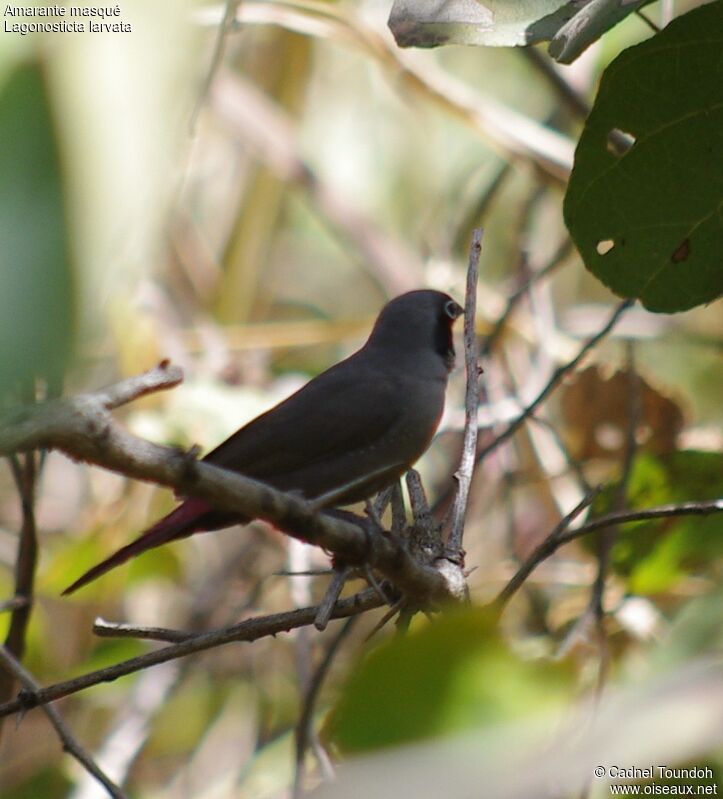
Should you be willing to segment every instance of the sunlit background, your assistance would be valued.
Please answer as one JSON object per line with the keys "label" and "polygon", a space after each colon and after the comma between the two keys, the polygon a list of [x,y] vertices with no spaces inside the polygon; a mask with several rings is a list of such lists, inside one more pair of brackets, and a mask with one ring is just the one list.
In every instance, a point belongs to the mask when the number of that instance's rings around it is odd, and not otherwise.
{"label": "sunlit background", "polygon": [[[419,51],[398,49],[386,27],[388,2],[241,2],[236,25],[221,37],[222,5],[162,0],[123,0],[120,18],[133,32],[0,36],[0,104],[31,126],[17,152],[44,165],[43,201],[20,209],[23,188],[8,181],[0,190],[0,212],[17,221],[3,234],[0,280],[14,286],[12,253],[24,253],[33,312],[4,306],[0,328],[11,363],[65,367],[64,393],[87,392],[170,359],[185,370],[183,385],[125,406],[117,415],[133,432],[158,442],[207,449],[359,345],[386,299],[415,287],[437,287],[462,301],[472,228],[484,227],[477,319],[484,371],[480,439],[490,441],[606,321],[620,300],[585,270],[564,228],[561,205],[584,115],[560,94],[540,50],[450,46]],[[472,601],[480,604],[495,597],[523,558],[594,483],[619,480],[629,416],[629,370],[639,378],[638,450],[629,489],[632,508],[720,496],[723,316],[716,304],[668,317],[634,307],[514,440],[485,461],[475,476],[465,539]],[[328,568],[328,557],[260,524],[192,538],[151,552],[66,600],[58,595],[69,582],[173,506],[170,492],[49,454],[36,489],[40,556],[24,664],[45,685],[141,653],[155,644],[96,638],[91,629],[95,616],[142,625],[200,630],[319,601],[329,577],[279,577],[278,572]],[[538,569],[503,618],[502,629],[480,620],[478,640],[438,725],[418,733],[423,738],[471,728],[483,738],[529,718],[593,694],[600,680],[627,684],[721,647],[720,624],[669,639],[669,625],[681,614],[720,621],[720,520],[656,523],[621,536],[605,596],[608,638],[604,654],[586,612],[597,567],[594,542],[571,544]],[[282,797],[293,781],[293,740],[304,689],[334,630],[309,631],[217,649],[77,694],[57,704],[77,736],[133,797]],[[0,795],[5,799],[105,796],[103,790],[64,754],[42,713],[33,710],[18,724],[6,719],[0,744]],[[439,435],[419,465],[430,499],[446,508],[462,441],[464,375],[459,357]],[[394,635],[393,623],[365,642],[384,611],[361,618],[336,658],[316,704],[322,747],[334,751],[333,719],[326,718],[364,652]],[[591,104],[602,69],[623,49],[652,35],[643,20],[630,16],[561,73],[580,98]],[[9,467],[0,469],[0,600],[11,596],[21,509]],[[384,665],[379,667],[395,713],[434,689],[436,674],[417,673],[414,657],[445,658],[433,636],[399,659],[397,678],[412,686],[404,702]],[[696,731],[685,757],[721,768]],[[325,776],[324,757],[308,756],[308,785]],[[337,711],[342,719],[355,704],[353,683]],[[43,135],[34,136],[38,108],[49,114]],[[361,739],[340,720],[350,750]],[[613,507],[613,487],[602,498],[601,511]],[[647,12],[656,21],[665,10],[654,2]],[[389,765],[393,769],[419,767],[415,759]],[[675,2],[676,16],[699,3]],[[421,614],[411,626],[423,631],[430,622]],[[467,620],[450,634],[464,640]],[[513,311],[496,325],[517,293]]]}

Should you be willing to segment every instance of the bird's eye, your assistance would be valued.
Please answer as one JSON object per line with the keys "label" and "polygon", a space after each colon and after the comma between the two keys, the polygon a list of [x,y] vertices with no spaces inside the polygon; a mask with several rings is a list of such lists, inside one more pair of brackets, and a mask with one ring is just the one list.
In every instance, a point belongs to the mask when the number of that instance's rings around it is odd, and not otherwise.
{"label": "bird's eye", "polygon": [[454,320],[463,313],[463,309],[453,300],[448,300],[444,306],[444,312],[450,319]]}

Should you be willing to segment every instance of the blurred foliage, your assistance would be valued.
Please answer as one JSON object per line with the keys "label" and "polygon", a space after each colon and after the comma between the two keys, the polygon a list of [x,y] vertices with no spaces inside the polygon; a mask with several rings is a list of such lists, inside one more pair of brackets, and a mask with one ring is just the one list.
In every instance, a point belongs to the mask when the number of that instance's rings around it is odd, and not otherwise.
{"label": "blurred foliage", "polygon": [[70,265],[61,173],[55,131],[45,79],[40,63],[34,62],[17,66],[0,85],[0,205],[0,389],[3,394],[14,391],[14,400],[33,395],[33,380],[41,377],[57,387],[62,379],[72,349],[74,326],[73,278]]}
{"label": "blurred foliage", "polygon": [[522,717],[539,716],[561,706],[571,698],[571,671],[566,664],[521,660],[501,637],[495,614],[478,608],[450,611],[438,623],[394,640],[372,652],[350,677],[338,706],[334,709],[330,724],[331,741],[347,753],[362,752],[514,721]]}
{"label": "blurred foliage", "polygon": [[[477,332],[496,333],[485,360],[482,442],[496,434],[605,321],[617,300],[570,248],[561,206],[578,139],[574,181],[597,197],[594,207],[572,189],[567,201],[573,234],[587,263],[614,259],[587,250],[666,208],[693,224],[709,210],[720,178],[691,131],[643,157],[655,112],[672,121],[683,107],[701,116],[720,90],[713,43],[720,26],[695,33],[695,16],[720,14],[721,4],[678,0],[675,23],[658,36],[632,14],[559,74],[541,50],[439,47],[434,52],[399,52],[385,28],[390,3],[288,1],[238,4],[239,24],[225,34],[219,67],[211,70],[223,9],[172,0],[126,0],[121,10],[133,33],[0,37],[0,391],[21,380],[65,374],[67,393],[90,390],[170,357],[187,372],[184,385],[117,411],[130,430],[152,440],[207,449],[357,345],[384,300],[422,284],[461,296],[471,227],[484,226]],[[720,770],[720,694],[705,668],[722,655],[720,515],[637,523],[619,528],[605,585],[607,647],[589,612],[598,551],[592,541],[565,547],[535,571],[498,625],[475,606],[428,620],[416,616],[408,635],[365,642],[383,612],[362,619],[333,662],[313,718],[325,744],[336,744],[350,772],[383,746],[379,790],[350,792],[351,796],[406,792],[389,775],[411,753],[422,751],[420,775],[441,746],[449,783],[467,790],[466,767],[507,769],[507,777],[530,777],[527,796],[543,796],[553,775],[576,796],[601,754],[646,758],[657,752],[668,764],[705,763]],[[472,601],[478,605],[496,596],[522,559],[578,501],[587,484],[608,483],[592,512],[604,513],[617,503],[634,404],[636,450],[624,503],[631,508],[721,496],[722,315],[713,305],[666,317],[635,307],[511,442],[485,461],[475,475],[465,538]],[[91,631],[95,616],[142,625],[202,630],[320,600],[329,579],[278,576],[280,569],[326,568],[325,554],[292,546],[279,532],[255,525],[192,538],[148,553],[68,600],[57,596],[67,582],[169,509],[170,493],[50,454],[45,459],[36,494],[41,556],[25,664],[44,685],[147,651],[148,642],[99,640]],[[221,648],[81,692],[57,705],[78,739],[140,799],[286,797],[293,780],[294,729],[308,682],[337,629],[308,631]],[[6,723],[0,743],[0,796],[15,799],[99,797],[104,794],[64,754],[41,713],[31,712],[17,726]],[[712,298],[720,275],[720,251],[695,238],[661,295],[644,293],[657,243],[600,278],[616,291],[641,295],[650,307],[683,308]],[[427,488],[442,513],[459,455],[464,375],[453,374],[441,433],[419,465]],[[11,596],[21,510],[9,468],[0,470],[0,600]],[[589,714],[573,700],[598,692],[602,734],[588,741]],[[638,140],[622,159],[604,148],[611,126]],[[701,43],[659,60],[660,42],[689,34]],[[597,161],[626,166],[640,157],[646,163],[593,180]],[[549,730],[572,719],[577,726],[561,746]],[[321,780],[325,764],[308,755],[308,784]],[[647,15],[665,22],[671,3],[648,5]],[[673,238],[658,249],[668,258],[683,233],[665,227]],[[579,734],[588,743],[579,757],[565,745]],[[592,103],[602,86],[588,127],[580,108]],[[646,56],[631,79],[626,63],[642,54]],[[515,306],[499,330],[495,326],[515,294]],[[598,781],[591,796],[609,795]]]}
{"label": "blurred foliage", "polygon": [[[723,520],[718,514],[708,516],[672,518],[630,523],[621,529],[613,553],[613,567],[626,578],[628,589],[633,594],[654,594],[682,585],[690,574],[719,581],[723,543]],[[665,459],[643,454],[638,456],[633,466],[627,489],[627,505],[631,510],[689,501],[716,499],[723,496],[723,454],[715,452],[677,451]],[[617,486],[611,483],[594,504],[593,511],[602,514],[614,509]]]}

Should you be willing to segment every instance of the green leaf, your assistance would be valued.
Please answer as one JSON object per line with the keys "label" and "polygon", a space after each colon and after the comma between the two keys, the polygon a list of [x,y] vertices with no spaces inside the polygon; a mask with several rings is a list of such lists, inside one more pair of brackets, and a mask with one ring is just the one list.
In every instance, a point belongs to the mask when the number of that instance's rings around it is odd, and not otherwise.
{"label": "green leaf", "polygon": [[5,390],[28,386],[35,377],[42,376],[54,382],[59,380],[70,356],[73,336],[73,284],[69,263],[60,169],[54,132],[54,126],[42,72],[38,64],[23,64],[12,73],[0,91],[0,263],[0,385]]}
{"label": "green leaf", "polygon": [[[638,594],[650,594],[668,590],[691,574],[705,574],[723,554],[723,517],[720,513],[704,516],[681,516],[633,523],[622,526],[612,554],[612,565],[616,572],[627,579],[629,591]],[[680,451],[669,457],[660,459],[648,454],[638,455],[632,470],[628,492],[628,507],[634,510],[663,504],[716,499],[723,496],[723,453]],[[596,514],[610,511],[615,494],[615,486],[609,486],[594,505]]]}
{"label": "green leaf", "polygon": [[[605,71],[596,100],[580,140],[564,205],[565,221],[589,271],[620,296],[639,298],[650,311],[677,312],[715,300],[723,291],[723,171],[718,167],[723,147],[723,2],[714,2],[682,16],[650,40],[624,51]],[[635,141],[628,150],[621,149],[629,136]]]}
{"label": "green leaf", "polygon": [[422,630],[394,640],[371,653],[351,678],[332,716],[330,731],[342,750],[358,752],[483,726],[543,712],[557,705],[567,695],[568,677],[567,666],[538,661],[527,662],[514,655],[499,635],[497,622],[490,613],[475,607],[449,613]]}

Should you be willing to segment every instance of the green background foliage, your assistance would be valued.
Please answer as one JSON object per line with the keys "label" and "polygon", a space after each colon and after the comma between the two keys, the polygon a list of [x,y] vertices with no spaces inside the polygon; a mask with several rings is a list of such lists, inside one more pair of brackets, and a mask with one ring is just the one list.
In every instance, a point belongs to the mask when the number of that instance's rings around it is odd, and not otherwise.
{"label": "green background foliage", "polygon": [[58,148],[44,75],[39,63],[18,65],[0,87],[0,263],[0,382],[5,390],[27,388],[35,377],[43,377],[55,383],[61,378],[71,353],[74,329],[73,283]]}

